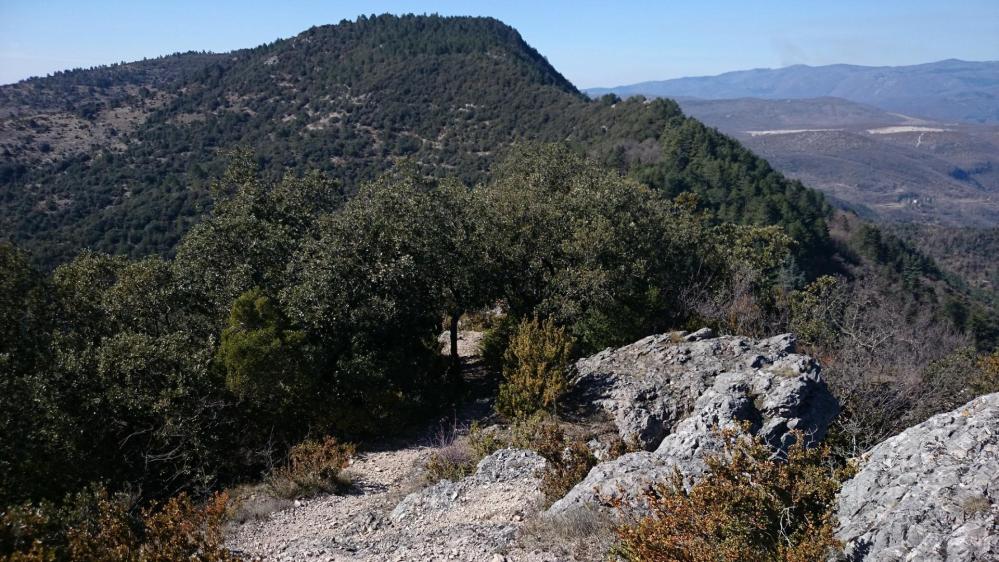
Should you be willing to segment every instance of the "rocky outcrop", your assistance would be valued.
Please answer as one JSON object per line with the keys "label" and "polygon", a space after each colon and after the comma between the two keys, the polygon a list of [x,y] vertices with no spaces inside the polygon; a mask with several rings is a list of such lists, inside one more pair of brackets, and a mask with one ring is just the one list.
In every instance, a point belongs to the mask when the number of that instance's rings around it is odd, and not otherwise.
{"label": "rocky outcrop", "polygon": [[999,561],[999,394],[991,394],[977,399],[951,412],[938,415],[879,444],[863,457],[859,473],[844,485],[838,498],[839,538],[847,543],[847,551],[853,561],[873,562],[911,560],[970,561]]}
{"label": "rocky outcrop", "polygon": [[[439,524],[456,515],[461,519],[454,523],[485,522],[489,521],[507,524],[523,517],[525,511],[539,505],[543,498],[539,490],[540,481],[537,475],[544,467],[546,461],[533,451],[514,449],[502,449],[482,459],[478,464],[474,474],[455,482],[444,480],[404,498],[391,513],[390,518],[394,524],[416,525],[430,523]],[[480,518],[471,513],[468,508],[484,510]]]}
{"label": "rocky outcrop", "polygon": [[790,334],[758,341],[742,337],[714,337],[708,329],[689,334],[677,333],[652,336],[616,350],[607,350],[578,362],[573,387],[578,396],[611,414],[622,438],[649,450],[629,454],[596,466],[581,483],[550,508],[551,513],[564,512],[624,493],[632,500],[653,482],[662,482],[677,469],[689,479],[704,473],[704,457],[720,448],[715,430],[747,421],[754,433],[763,436],[777,448],[787,445],[791,430],[800,430],[811,440],[820,441],[839,407],[821,378],[819,365],[810,357],[794,353],[795,341]]}

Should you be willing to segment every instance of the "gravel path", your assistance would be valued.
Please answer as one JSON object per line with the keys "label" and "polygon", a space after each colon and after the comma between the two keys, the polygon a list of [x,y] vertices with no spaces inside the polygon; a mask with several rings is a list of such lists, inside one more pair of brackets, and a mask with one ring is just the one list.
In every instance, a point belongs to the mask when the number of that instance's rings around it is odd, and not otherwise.
{"label": "gravel path", "polygon": [[[266,518],[233,525],[226,540],[229,547],[252,561],[314,560],[318,561],[403,560],[460,560],[493,562],[521,560],[534,562],[564,560],[536,549],[528,552],[514,545],[515,536],[522,523],[541,510],[537,482],[530,473],[515,482],[487,482],[454,486],[448,482],[425,492],[446,498],[436,509],[418,510],[404,521],[393,522],[389,514],[408,495],[425,487],[422,467],[434,449],[434,432],[432,428],[410,442],[396,441],[358,454],[348,469],[356,484],[354,492],[341,496],[329,495],[296,502],[295,506],[271,514]],[[473,366],[481,333],[463,333],[458,350],[471,368],[465,370],[472,385],[483,385],[483,371]],[[487,401],[472,402],[459,416],[463,420],[475,419],[492,410]]]}
{"label": "gravel path", "polygon": [[387,515],[420,478],[418,472],[432,449],[425,446],[361,453],[348,469],[356,479],[357,491],[341,496],[322,496],[299,502],[297,506],[272,514],[267,520],[247,522],[235,528],[228,542],[230,547],[253,560],[339,560],[407,559],[395,558],[375,546],[385,542]]}

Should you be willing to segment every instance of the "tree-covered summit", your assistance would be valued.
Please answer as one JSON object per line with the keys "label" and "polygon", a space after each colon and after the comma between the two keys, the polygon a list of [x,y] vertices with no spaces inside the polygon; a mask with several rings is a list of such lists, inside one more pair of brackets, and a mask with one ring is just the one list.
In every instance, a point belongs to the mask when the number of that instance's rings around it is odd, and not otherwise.
{"label": "tree-covered summit", "polygon": [[[819,195],[784,177],[729,138],[684,116],[672,100],[587,100],[511,27],[491,18],[382,15],[313,28],[293,38],[227,54],[185,55],[146,66],[170,68],[174,79],[161,79],[164,74],[93,69],[32,81],[30,88],[48,95],[69,87],[76,98],[90,96],[87,76],[124,81],[110,98],[100,86],[87,101],[32,111],[23,107],[0,122],[0,226],[8,239],[31,251],[38,262],[52,267],[86,248],[134,256],[171,253],[179,238],[210,209],[209,183],[222,174],[225,153],[236,147],[251,148],[268,178],[317,169],[336,180],[346,196],[404,158],[429,175],[457,177],[469,186],[485,180],[490,165],[513,145],[527,141],[559,142],[673,195],[684,190],[700,194],[703,208],[730,222],[784,225],[799,241],[802,256],[824,252],[827,207]],[[25,88],[25,83],[0,88],[0,100],[13,88]],[[135,81],[146,75],[162,77],[140,85]]]}

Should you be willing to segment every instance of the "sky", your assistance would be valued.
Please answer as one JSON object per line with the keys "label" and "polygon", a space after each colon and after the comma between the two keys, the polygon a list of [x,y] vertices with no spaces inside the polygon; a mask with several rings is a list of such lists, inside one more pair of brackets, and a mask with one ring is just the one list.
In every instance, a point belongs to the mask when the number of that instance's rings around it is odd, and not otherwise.
{"label": "sky", "polygon": [[512,25],[561,72],[579,88],[609,86],[754,68],[843,63],[870,65],[914,64],[952,58],[968,60],[999,60],[999,0],[782,0],[590,1],[500,0],[455,2],[292,0],[266,2],[258,0],[0,0],[0,85],[59,70],[128,61],[189,50],[223,52],[293,36],[309,27],[377,13],[429,13],[492,16]]}

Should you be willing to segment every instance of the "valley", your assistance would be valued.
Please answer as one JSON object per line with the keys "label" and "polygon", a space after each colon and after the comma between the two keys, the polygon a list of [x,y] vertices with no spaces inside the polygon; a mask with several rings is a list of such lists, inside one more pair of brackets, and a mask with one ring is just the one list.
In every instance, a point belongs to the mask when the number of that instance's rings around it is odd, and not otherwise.
{"label": "valley", "polygon": [[780,171],[828,194],[836,204],[876,220],[925,223],[949,226],[991,227],[999,224],[999,126],[927,120],[889,112],[835,98],[769,100],[757,99],[715,100],[682,99],[679,103],[686,113],[734,137],[773,164]]}

